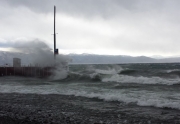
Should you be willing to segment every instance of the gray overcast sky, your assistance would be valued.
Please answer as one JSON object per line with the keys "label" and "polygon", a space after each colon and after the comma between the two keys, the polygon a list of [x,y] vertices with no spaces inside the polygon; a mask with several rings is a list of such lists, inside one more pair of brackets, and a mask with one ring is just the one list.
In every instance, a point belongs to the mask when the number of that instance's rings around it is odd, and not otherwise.
{"label": "gray overcast sky", "polygon": [[131,55],[135,56],[142,55],[151,56],[151,55],[174,56],[180,56],[180,7],[180,0],[0,0],[0,49],[12,47],[17,42],[27,42],[36,39],[43,41],[53,48],[53,23],[53,6],[56,5],[57,12],[56,16],[57,27],[56,25],[57,33],[57,45],[60,53],[89,53],[100,54],[123,55]]}

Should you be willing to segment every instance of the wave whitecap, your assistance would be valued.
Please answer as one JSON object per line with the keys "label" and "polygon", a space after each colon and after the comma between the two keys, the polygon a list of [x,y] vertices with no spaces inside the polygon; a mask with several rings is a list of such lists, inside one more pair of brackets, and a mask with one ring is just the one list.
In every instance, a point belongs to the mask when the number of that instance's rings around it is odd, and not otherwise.
{"label": "wave whitecap", "polygon": [[106,82],[111,82],[126,83],[130,83],[145,84],[158,84],[169,85],[180,84],[180,78],[171,79],[167,79],[158,77],[145,77],[141,76],[137,77],[124,75],[120,75],[116,74],[117,75],[112,75],[111,77],[105,78],[101,81]]}

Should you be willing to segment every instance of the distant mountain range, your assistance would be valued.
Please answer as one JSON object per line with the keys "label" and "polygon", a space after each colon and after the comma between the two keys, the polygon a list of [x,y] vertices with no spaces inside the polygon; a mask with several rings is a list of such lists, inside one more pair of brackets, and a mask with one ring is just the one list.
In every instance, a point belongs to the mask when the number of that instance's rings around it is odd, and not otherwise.
{"label": "distant mountain range", "polygon": [[122,55],[103,55],[87,54],[69,54],[68,56],[72,59],[72,63],[75,64],[113,64],[130,63],[169,63],[180,62],[180,57],[169,58],[165,58],[157,59],[149,57],[143,56],[137,56],[137,57]]}
{"label": "distant mountain range", "polygon": [[[135,57],[123,55],[105,55],[87,54],[71,54],[67,55],[72,61],[69,63],[72,64],[113,64],[130,63],[169,63],[180,62],[180,57],[169,58],[165,58],[157,59],[149,57],[143,56],[139,56]],[[10,65],[11,66],[13,62],[13,58],[20,58],[21,60],[22,65],[28,65],[32,64],[33,56],[35,55],[31,54],[19,53],[8,52],[0,51],[0,65],[2,66],[6,64]],[[53,57],[53,54],[52,55]]]}

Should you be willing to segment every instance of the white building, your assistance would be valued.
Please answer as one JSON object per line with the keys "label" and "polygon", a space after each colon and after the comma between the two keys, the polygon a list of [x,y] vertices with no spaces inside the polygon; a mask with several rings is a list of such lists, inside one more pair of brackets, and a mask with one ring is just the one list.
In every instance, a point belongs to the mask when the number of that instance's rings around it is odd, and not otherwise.
{"label": "white building", "polygon": [[21,59],[19,58],[13,58],[13,67],[21,67]]}

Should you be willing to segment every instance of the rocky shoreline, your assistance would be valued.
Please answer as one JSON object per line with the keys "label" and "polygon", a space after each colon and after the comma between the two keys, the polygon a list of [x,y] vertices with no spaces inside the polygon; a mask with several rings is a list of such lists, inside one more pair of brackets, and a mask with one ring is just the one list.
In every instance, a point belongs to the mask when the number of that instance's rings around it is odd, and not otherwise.
{"label": "rocky shoreline", "polygon": [[[101,106],[107,106],[111,104],[115,105],[120,103],[106,103],[103,101],[99,100],[100,104],[104,103],[105,105],[100,105],[100,107],[94,106],[101,109],[93,109],[83,106],[90,101],[93,103],[93,99],[91,99],[80,97],[62,95],[48,94],[50,95],[29,94],[7,93],[0,93],[0,124],[119,124],[162,124],[160,123],[167,124],[180,124],[180,115],[177,110],[170,110],[164,109],[158,110],[154,109],[153,111],[156,112],[154,116],[149,115],[144,113],[140,113],[141,109],[148,109],[143,107],[138,109],[132,106],[130,108],[127,106],[121,106],[118,111],[113,110],[113,108],[108,111],[102,109]],[[139,114],[135,113],[135,110],[138,111]],[[93,104],[92,107],[93,108]]]}

